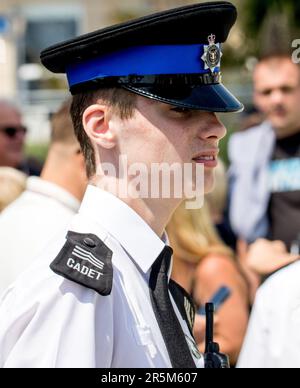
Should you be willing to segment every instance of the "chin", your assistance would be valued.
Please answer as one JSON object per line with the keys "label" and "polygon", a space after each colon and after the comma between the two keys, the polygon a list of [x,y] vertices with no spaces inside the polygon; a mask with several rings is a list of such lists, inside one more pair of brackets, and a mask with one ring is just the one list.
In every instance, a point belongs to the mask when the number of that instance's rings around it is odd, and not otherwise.
{"label": "chin", "polygon": [[215,169],[205,169],[204,172],[204,184],[198,185],[194,181],[193,184],[193,190],[194,194],[198,197],[202,197],[207,194],[208,194],[214,190],[215,186]]}
{"label": "chin", "polygon": [[214,190],[215,186],[215,173],[214,169],[208,169],[210,170],[205,170],[205,174],[204,189],[204,194],[208,194],[212,192]]}
{"label": "chin", "polygon": [[7,156],[7,158],[12,164],[17,165],[21,164],[24,159],[23,153],[18,151],[19,152],[10,152]]}
{"label": "chin", "polygon": [[283,132],[285,131],[285,128],[289,127],[289,123],[290,124],[287,120],[276,119],[275,119],[271,120],[271,122],[272,126],[278,130],[278,131]]}

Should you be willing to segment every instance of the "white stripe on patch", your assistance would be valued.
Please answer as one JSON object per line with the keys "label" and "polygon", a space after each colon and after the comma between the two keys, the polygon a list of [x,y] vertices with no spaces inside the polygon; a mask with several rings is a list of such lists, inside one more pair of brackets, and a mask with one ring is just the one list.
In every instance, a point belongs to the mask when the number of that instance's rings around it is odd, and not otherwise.
{"label": "white stripe on patch", "polygon": [[89,262],[96,267],[102,270],[103,269],[105,264],[101,261],[97,259],[96,259],[94,255],[90,254],[82,249],[81,250],[77,249],[79,248],[77,245],[71,254],[81,259]]}

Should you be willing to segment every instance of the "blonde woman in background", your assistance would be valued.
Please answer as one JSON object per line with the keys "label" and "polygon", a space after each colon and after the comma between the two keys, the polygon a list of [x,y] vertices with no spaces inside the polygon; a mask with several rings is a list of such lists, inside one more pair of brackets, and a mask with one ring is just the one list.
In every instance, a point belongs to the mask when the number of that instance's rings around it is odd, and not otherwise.
{"label": "blonde woman in background", "polygon": [[19,171],[9,167],[0,167],[0,213],[9,205],[13,202],[22,194],[26,187],[26,179],[27,179],[26,175]]}
{"label": "blonde woman in background", "polygon": [[225,209],[227,208],[228,196],[228,185],[227,174],[225,166],[223,162],[219,160],[218,166],[215,170],[215,180],[216,184],[215,188],[212,193],[207,194],[205,198],[211,218],[211,220],[215,228],[213,228],[213,234],[219,236],[224,243],[235,251],[236,251],[237,240],[229,224],[229,220],[224,217]]}
{"label": "blonde woman in background", "polygon": [[[229,355],[232,364],[236,364],[246,331],[249,315],[249,304],[248,289],[235,261],[233,251],[222,242],[214,226],[212,217],[215,223],[221,209],[218,204],[227,202],[220,193],[226,194],[226,187],[219,178],[216,189],[203,208],[198,210],[187,210],[184,202],[175,212],[167,228],[170,244],[174,250],[174,262],[172,279],[181,285],[186,291],[192,295],[197,307],[204,306],[221,287],[226,286],[231,290],[231,296],[218,311],[215,330],[215,341],[219,343],[222,352]],[[195,324],[195,335],[200,351],[204,352],[204,331],[205,323],[203,317],[197,316]],[[208,201],[212,204],[216,201],[219,206],[214,208],[211,213]],[[223,168],[221,163],[217,176],[222,177]]]}

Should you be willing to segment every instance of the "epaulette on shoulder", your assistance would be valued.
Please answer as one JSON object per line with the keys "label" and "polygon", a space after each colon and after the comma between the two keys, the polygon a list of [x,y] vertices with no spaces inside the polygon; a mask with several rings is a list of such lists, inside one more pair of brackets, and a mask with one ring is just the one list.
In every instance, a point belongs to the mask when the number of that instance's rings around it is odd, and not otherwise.
{"label": "epaulette on shoulder", "polygon": [[67,236],[67,240],[64,246],[56,258],[50,266],[51,270],[57,274],[69,280],[79,284],[87,288],[92,289],[104,296],[110,295],[112,289],[113,277],[112,252],[97,236],[90,234],[81,234],[73,232],[68,232]]}

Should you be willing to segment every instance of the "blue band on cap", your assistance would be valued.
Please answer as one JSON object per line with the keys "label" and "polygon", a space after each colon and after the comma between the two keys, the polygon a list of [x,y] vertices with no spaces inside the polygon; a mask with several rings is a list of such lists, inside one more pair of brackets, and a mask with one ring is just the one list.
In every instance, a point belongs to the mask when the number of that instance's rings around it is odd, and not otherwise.
{"label": "blue band on cap", "polygon": [[[210,73],[210,69],[206,69],[206,65],[202,57],[208,45],[198,44],[196,45],[172,45],[144,46],[132,47],[76,64],[72,64],[67,67],[66,71],[70,87],[82,83],[96,79],[101,78],[135,75],[155,75],[178,74],[205,74]],[[215,67],[214,72],[220,72],[220,67]]]}

